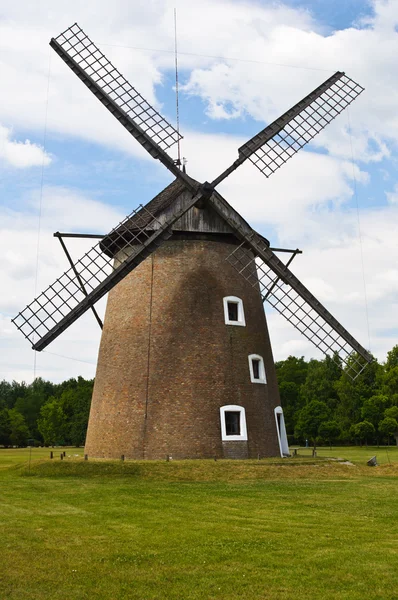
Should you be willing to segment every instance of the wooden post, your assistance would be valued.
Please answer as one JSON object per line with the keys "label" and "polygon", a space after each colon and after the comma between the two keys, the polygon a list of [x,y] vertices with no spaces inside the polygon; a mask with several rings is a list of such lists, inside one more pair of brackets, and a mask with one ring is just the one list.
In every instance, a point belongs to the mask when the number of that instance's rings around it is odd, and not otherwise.
{"label": "wooden post", "polygon": [[125,459],[125,455],[121,455],[121,461],[124,461]]}
{"label": "wooden post", "polygon": [[87,461],[88,460],[88,456],[86,453],[84,456],[84,460]]}
{"label": "wooden post", "polygon": [[50,451],[50,459],[53,459],[53,451]]}
{"label": "wooden post", "polygon": [[60,459],[63,460],[63,453],[60,454]]}

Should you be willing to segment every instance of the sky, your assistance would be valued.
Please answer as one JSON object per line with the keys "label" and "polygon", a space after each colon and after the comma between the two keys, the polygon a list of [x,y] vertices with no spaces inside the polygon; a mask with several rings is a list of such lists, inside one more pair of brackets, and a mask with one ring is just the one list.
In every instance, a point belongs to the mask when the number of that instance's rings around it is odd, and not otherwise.
{"label": "sky", "polygon": [[[100,0],[41,0],[36,2],[0,0],[0,267],[0,379],[32,381],[35,375],[55,381],[77,376],[94,377],[101,331],[91,313],[87,313],[43,351],[36,354],[10,319],[69,267],[58,240],[52,236],[55,231],[106,233],[137,206],[148,201],[173,179],[168,171],[144,151],[49,47],[49,40],[76,22],[152,105],[175,125],[174,11],[176,7],[180,93],[180,129],[188,173],[201,181],[213,179],[237,157],[237,148],[339,69],[366,88],[363,94],[326,129],[268,180],[250,164],[243,165],[219,187],[221,194],[274,246],[302,249],[290,268],[362,345],[382,361],[397,341],[398,235],[398,69],[398,3],[394,0],[295,0],[279,1],[203,0],[115,0],[111,3]],[[273,309],[266,309],[275,360],[291,355],[320,358],[319,352]],[[93,243],[73,239],[67,243],[74,259],[86,252]],[[103,315],[106,299],[96,305]]]}

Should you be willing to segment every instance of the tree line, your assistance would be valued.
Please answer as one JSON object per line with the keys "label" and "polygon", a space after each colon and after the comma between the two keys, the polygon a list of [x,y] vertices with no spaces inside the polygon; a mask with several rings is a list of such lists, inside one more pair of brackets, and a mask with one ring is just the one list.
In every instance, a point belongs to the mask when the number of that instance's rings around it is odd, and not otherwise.
{"label": "tree line", "polygon": [[31,384],[4,381],[0,382],[0,445],[7,446],[48,445],[67,445],[80,446],[84,444],[86,434],[94,380],[85,380],[82,376],[75,379],[70,379],[58,384],[38,378]]}
{"label": "tree line", "polygon": [[301,444],[308,440],[314,446],[318,443],[330,444],[335,443],[345,444],[354,443],[394,443],[398,436],[398,346],[394,346],[383,363],[379,363],[376,359],[366,367],[354,381],[346,373],[337,355],[321,360],[308,360],[291,356],[276,364],[281,399],[289,442]]}
{"label": "tree line", "polygon": [[[393,443],[398,436],[398,344],[389,352],[384,364],[375,360],[362,371],[354,382],[349,378],[337,356],[309,360],[292,356],[276,363],[277,373],[289,444],[304,444],[307,439],[310,444]],[[47,445],[84,445],[94,381],[79,377],[57,384],[38,378],[31,384],[0,381],[0,445],[6,446]]]}

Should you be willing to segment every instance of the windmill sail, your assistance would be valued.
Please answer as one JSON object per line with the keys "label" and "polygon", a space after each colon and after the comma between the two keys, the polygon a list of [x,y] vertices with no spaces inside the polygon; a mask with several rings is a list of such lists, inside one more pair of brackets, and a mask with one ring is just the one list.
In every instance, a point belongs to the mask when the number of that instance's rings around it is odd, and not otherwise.
{"label": "windmill sail", "polygon": [[32,344],[33,349],[42,350],[52,341],[91,307],[172,235],[170,227],[177,220],[198,201],[200,195],[193,196],[188,192],[181,194],[184,188],[183,184],[175,182],[173,191],[179,198],[179,206],[170,211],[170,216],[165,222],[161,222],[145,207],[141,206],[134,211],[79,260],[75,264],[75,269],[69,269],[34,300],[12,320],[17,327]]}
{"label": "windmill sail", "polygon": [[76,23],[55,38],[51,39],[50,45],[71,69],[100,101],[155,159],[159,160],[174,174],[183,178],[183,174],[175,164],[173,160],[165,151],[179,141],[182,137],[172,125],[154,109],[114,66]]}
{"label": "windmill sail", "polygon": [[239,157],[231,166],[212,182],[213,188],[222,181],[241,164],[248,159],[267,177],[271,175],[317,135],[353,101],[365,89],[341,72],[336,73],[280,117],[252,138],[238,149]]}
{"label": "windmill sail", "polygon": [[139,207],[109,234],[13,319],[14,323],[30,341],[34,349],[41,350],[84,313],[172,235],[172,225],[200,200],[209,201],[211,205],[228,223],[242,243],[228,259],[251,284],[259,286],[264,299],[269,302],[303,334],[325,353],[337,353],[355,376],[362,368],[364,362],[351,357],[353,352],[369,363],[373,358],[322,305],[278,258],[264,241],[214,189],[222,181],[247,158],[268,177],[279,168],[315,136],[362,92],[363,88],[339,71],[283,115],[239,148],[239,158],[211,184],[199,184],[181,171],[166,151],[180,139],[180,135],[135,89],[92,42],[78,25],[74,24],[56,38],[51,40],[50,45],[78,77],[113,115],[152,156],[162,162],[178,179],[174,184],[178,202],[171,203],[167,219],[159,222],[147,207]]}
{"label": "windmill sail", "polygon": [[277,311],[326,355],[337,355],[345,366],[347,374],[354,378],[361,372],[366,364],[373,360],[371,355],[355,339],[331,314],[321,303],[297,278],[270,249],[268,245],[216,191],[210,199],[211,204],[236,232],[243,242],[226,258],[252,286],[258,286],[263,299],[268,301]]}

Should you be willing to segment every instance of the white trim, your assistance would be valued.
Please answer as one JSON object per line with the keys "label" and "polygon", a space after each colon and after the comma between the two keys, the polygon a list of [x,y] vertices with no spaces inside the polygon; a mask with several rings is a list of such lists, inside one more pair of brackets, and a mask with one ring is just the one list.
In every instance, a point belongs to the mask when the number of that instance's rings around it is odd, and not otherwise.
{"label": "white trim", "polygon": [[[265,370],[263,358],[259,355],[255,354],[252,354],[248,356],[250,374],[250,378],[252,383],[258,383],[265,384],[267,383]],[[256,378],[254,377],[252,361],[254,359],[259,361],[259,373],[260,377]]]}
{"label": "white trim", "polygon": [[[278,440],[280,451],[281,457],[287,456],[290,454],[289,449],[286,431],[283,410],[281,406],[277,406],[274,410],[276,425]],[[278,413],[280,416],[280,428],[278,422]]]}
{"label": "white trim", "polygon": [[[245,411],[244,407],[236,405],[228,405],[220,407],[221,436],[222,441],[247,441],[247,427],[246,422]],[[240,435],[226,435],[225,412],[240,412]]]}
{"label": "white trim", "polygon": [[[225,324],[229,325],[242,326],[246,326],[243,306],[243,302],[240,298],[233,296],[223,297],[224,314]],[[228,302],[237,304],[238,308],[238,321],[233,321],[229,320]]]}

